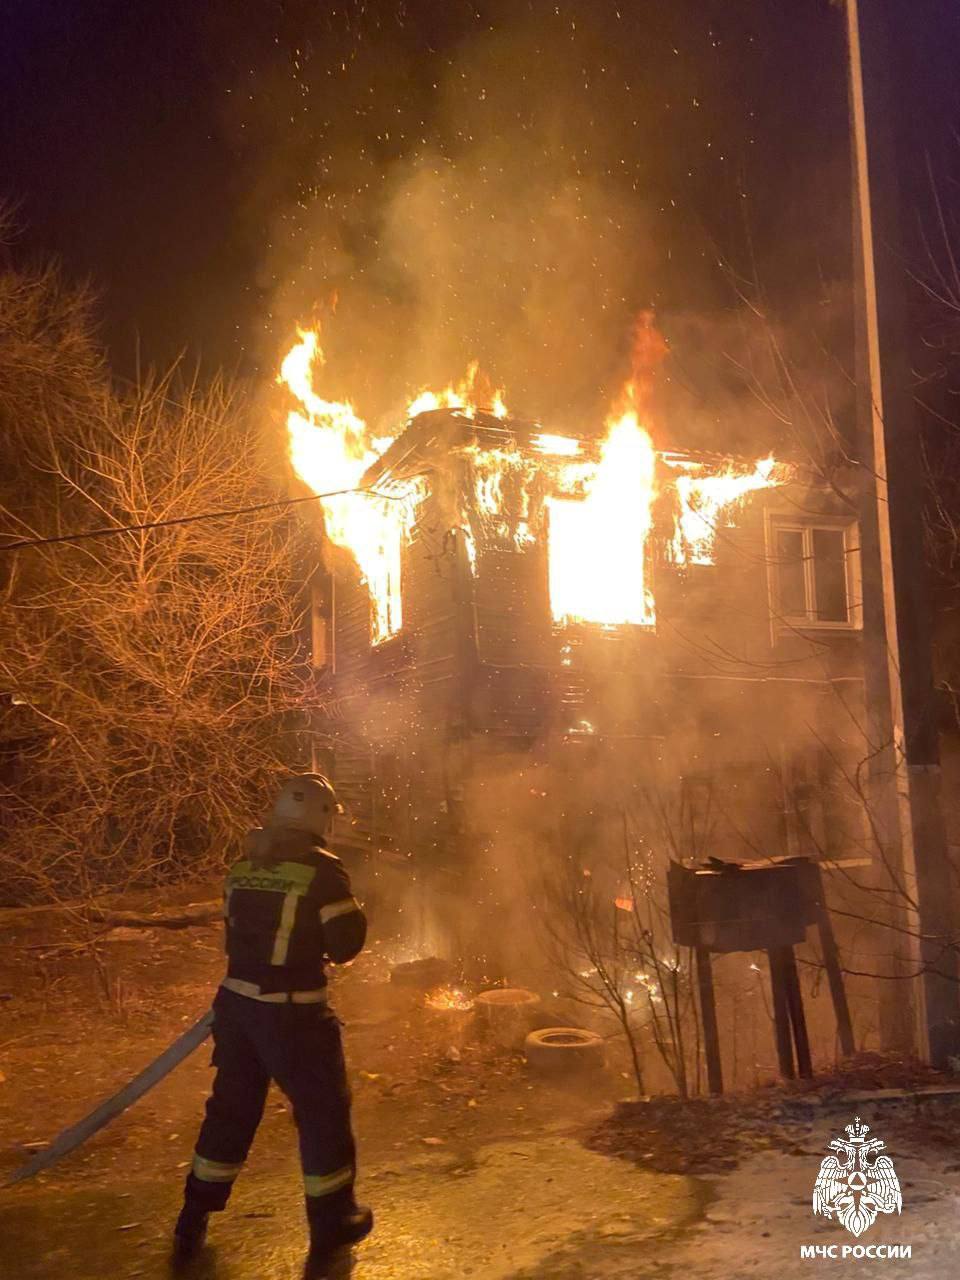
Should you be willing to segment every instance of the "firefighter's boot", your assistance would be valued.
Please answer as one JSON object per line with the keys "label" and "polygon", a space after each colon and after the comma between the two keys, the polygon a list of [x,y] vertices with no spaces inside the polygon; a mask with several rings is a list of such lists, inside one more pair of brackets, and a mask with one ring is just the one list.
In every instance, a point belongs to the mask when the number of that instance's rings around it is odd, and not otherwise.
{"label": "firefighter's boot", "polygon": [[187,1201],[181,1211],[174,1228],[174,1256],[177,1261],[186,1262],[194,1258],[201,1250],[205,1242],[209,1215],[207,1211]]}
{"label": "firefighter's boot", "polygon": [[338,1250],[357,1243],[368,1235],[373,1230],[374,1220],[372,1210],[368,1207],[357,1204],[351,1189],[346,1194],[327,1197],[321,1213],[314,1205],[308,1205],[308,1218],[310,1230],[310,1250],[307,1262],[307,1271],[323,1266]]}

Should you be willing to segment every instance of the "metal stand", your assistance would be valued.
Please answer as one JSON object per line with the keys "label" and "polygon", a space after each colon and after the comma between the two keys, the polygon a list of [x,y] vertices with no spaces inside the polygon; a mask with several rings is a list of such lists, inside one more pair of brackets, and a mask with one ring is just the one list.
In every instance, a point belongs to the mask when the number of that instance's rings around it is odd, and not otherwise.
{"label": "metal stand", "polygon": [[806,858],[785,858],[745,864],[726,864],[716,859],[694,868],[672,861],[667,869],[671,924],[675,944],[693,948],[709,1091],[715,1095],[723,1093],[722,1067],[711,957],[713,952],[721,954],[766,951],[769,963],[776,1044],[780,1073],[786,1079],[813,1077],[810,1044],[794,947],[804,941],[808,927],[818,927],[842,1055],[849,1057],[854,1053],[854,1037],[838,949],[826,903],[819,865]]}

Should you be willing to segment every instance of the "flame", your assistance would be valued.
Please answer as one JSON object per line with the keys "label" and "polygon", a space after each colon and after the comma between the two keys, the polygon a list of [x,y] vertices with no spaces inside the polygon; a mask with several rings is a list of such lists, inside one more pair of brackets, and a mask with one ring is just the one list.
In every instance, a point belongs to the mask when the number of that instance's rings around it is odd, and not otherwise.
{"label": "flame", "polygon": [[466,417],[473,418],[478,409],[485,408],[499,419],[506,418],[508,413],[502,389],[492,389],[488,379],[480,372],[478,360],[470,361],[463,379],[455,384],[451,384],[439,392],[428,389],[422,389],[407,407],[407,418],[411,419],[424,412],[445,408],[459,411]]}
{"label": "flame", "polygon": [[[607,422],[607,436],[599,447],[575,436],[539,431],[522,447],[518,439],[491,449],[468,444],[460,451],[473,463],[472,502],[465,500],[459,526],[472,572],[486,545],[523,552],[536,543],[546,523],[550,608],[556,624],[653,625],[656,620],[647,553],[658,489],[665,489],[664,504],[672,504],[674,529],[669,551],[676,564],[711,564],[717,527],[749,493],[785,482],[789,469],[767,457],[748,468],[727,464],[721,471],[677,454],[658,454],[641,422],[640,405],[647,405],[656,372],[668,349],[646,312],[634,329],[629,378]],[[411,537],[417,506],[427,493],[424,480],[385,481],[378,497],[336,490],[358,490],[369,467],[394,443],[392,437],[375,437],[350,403],[323,399],[315,389],[314,376],[325,362],[317,330],[302,330],[281,364],[279,379],[298,402],[287,418],[291,462],[301,479],[321,498],[327,536],[352,552],[371,595],[371,638],[375,645],[400,631],[402,624],[401,570],[404,547]],[[408,420],[425,411],[447,408],[472,419],[482,407],[500,419],[508,416],[503,391],[494,389],[472,360],[463,378],[440,391],[422,389],[406,408]],[[657,485],[660,464],[676,472],[670,483]]]}
{"label": "flame", "polygon": [[669,344],[656,326],[654,312],[648,309],[640,312],[635,319],[631,339],[630,362],[630,376],[623,391],[629,405],[648,402],[659,370],[669,352]]}
{"label": "flame", "polygon": [[531,437],[531,443],[534,449],[544,454],[562,457],[575,457],[581,454],[581,445],[578,439],[571,437],[548,433],[540,433]]}
{"label": "flame", "polygon": [[461,989],[450,986],[441,986],[427,993],[424,1003],[429,1007],[437,1010],[468,1011],[474,1007],[474,1001],[466,992]]}
{"label": "flame", "polygon": [[[314,367],[325,364],[317,330],[299,331],[298,339],[281,364],[278,381],[286,385],[301,406],[287,415],[290,460],[299,477],[317,495],[359,488],[365,471],[392,443],[391,438],[374,438],[348,402],[326,401],[315,392],[313,378]],[[352,551],[371,596],[371,639],[375,645],[397,633],[402,625],[401,567],[402,549],[411,532],[417,503],[423,496],[422,482],[414,481],[404,486],[388,485],[381,492],[395,494],[390,498],[369,497],[358,493],[343,493],[321,499],[327,536],[336,544]]]}
{"label": "flame", "polygon": [[[531,486],[538,473],[536,465],[515,446],[511,449],[483,449],[471,444],[462,451],[472,464],[474,508],[483,530],[483,542],[493,541],[520,550],[535,543],[537,538],[531,527],[532,509]],[[475,553],[470,564],[475,568],[476,560]]]}
{"label": "flame", "polygon": [[655,619],[653,599],[646,583],[646,542],[651,526],[651,511],[655,488],[655,453],[649,434],[641,427],[634,409],[609,422],[609,430],[600,452],[600,460],[581,500],[548,497],[549,519],[548,568],[550,604],[554,619],[559,623],[590,622],[608,625],[652,625]]}
{"label": "flame", "polygon": [[782,484],[783,477],[773,457],[758,461],[751,471],[736,470],[732,465],[719,474],[703,474],[699,464],[668,462],[669,466],[685,466],[687,473],[676,476],[675,485],[678,500],[674,536],[671,543],[671,554],[676,563],[712,564],[718,522],[723,518],[729,518],[728,508],[742,502],[748,493]]}
{"label": "flame", "polygon": [[[588,622],[611,626],[628,625],[651,626],[655,623],[654,598],[648,582],[647,544],[652,524],[653,501],[656,495],[656,453],[649,433],[639,424],[639,404],[646,401],[657,369],[667,354],[667,345],[654,324],[652,311],[639,314],[632,337],[629,377],[607,422],[607,433],[594,474],[584,479],[580,501],[551,497],[546,500],[549,511],[548,575],[551,610],[555,621],[561,624]],[[569,458],[578,456],[580,443],[561,436],[541,435],[533,440],[534,447]],[[571,462],[568,475],[583,474],[581,469]]]}

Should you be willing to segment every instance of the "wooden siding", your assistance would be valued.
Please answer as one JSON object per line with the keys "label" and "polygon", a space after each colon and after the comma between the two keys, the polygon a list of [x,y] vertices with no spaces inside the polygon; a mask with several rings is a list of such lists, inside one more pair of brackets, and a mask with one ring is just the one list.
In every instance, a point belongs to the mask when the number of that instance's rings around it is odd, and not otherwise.
{"label": "wooden siding", "polygon": [[[464,445],[509,446],[511,424],[467,422],[442,414],[424,415],[378,464],[379,482],[431,465],[430,492],[422,504],[402,565],[403,633],[375,648],[370,645],[369,595],[348,552],[334,553],[336,586],[332,627],[335,668],[329,684],[336,716],[315,718],[335,741],[335,777],[351,815],[349,839],[359,848],[447,864],[468,856],[472,834],[462,798],[493,759],[616,760],[633,787],[650,778],[654,756],[662,776],[678,786],[684,777],[744,767],[751,756],[765,762],[758,791],[770,793],[773,765],[785,736],[815,731],[846,750],[843,735],[853,721],[836,700],[839,688],[851,709],[860,697],[861,639],[857,632],[805,635],[774,632],[770,625],[764,528],[764,510],[796,507],[836,515],[839,502],[820,491],[766,492],[749,497],[717,535],[715,565],[675,565],[667,552],[673,531],[659,506],[649,561],[657,612],[656,628],[554,627],[550,616],[545,539],[522,548],[504,542],[503,535],[477,538],[475,570],[470,569],[463,525],[474,497]],[[593,776],[612,776],[605,764]]]}

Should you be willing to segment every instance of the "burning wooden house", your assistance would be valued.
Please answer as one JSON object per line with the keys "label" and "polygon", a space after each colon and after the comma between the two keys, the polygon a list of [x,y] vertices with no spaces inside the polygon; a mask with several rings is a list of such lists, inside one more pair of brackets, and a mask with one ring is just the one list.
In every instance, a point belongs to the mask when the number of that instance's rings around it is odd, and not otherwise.
{"label": "burning wooden house", "polygon": [[477,869],[521,868],[545,850],[591,849],[614,859],[625,844],[647,841],[651,802],[673,825],[674,855],[727,857],[811,853],[829,862],[863,861],[863,827],[844,779],[863,752],[855,729],[862,700],[859,583],[854,507],[841,496],[809,484],[790,466],[657,450],[631,411],[611,424],[604,440],[549,433],[541,426],[471,409],[442,408],[420,413],[356,478],[371,494],[334,500],[354,505],[349,518],[334,510],[331,554],[314,590],[315,730],[320,762],[333,772],[350,817],[339,844],[363,855],[376,876],[396,871],[438,891],[466,889],[473,900],[487,893]]}

